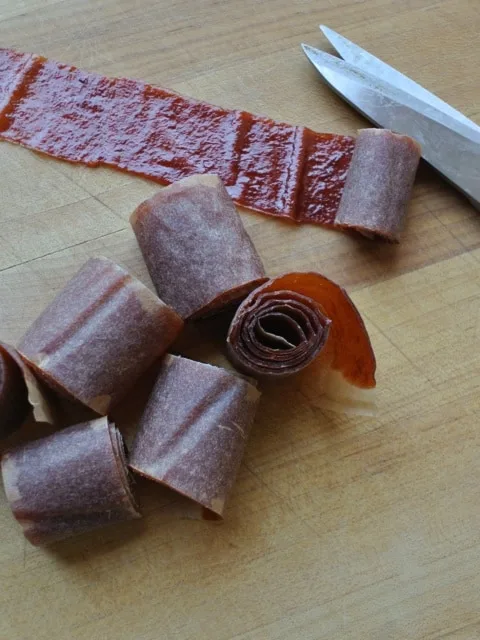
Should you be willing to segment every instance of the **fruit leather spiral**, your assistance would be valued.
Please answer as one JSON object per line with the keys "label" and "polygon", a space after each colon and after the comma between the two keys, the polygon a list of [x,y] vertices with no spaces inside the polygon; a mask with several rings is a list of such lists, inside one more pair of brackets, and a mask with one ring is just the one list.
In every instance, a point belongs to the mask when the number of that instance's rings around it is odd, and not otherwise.
{"label": "fruit leather spiral", "polygon": [[227,349],[230,360],[240,371],[260,379],[277,378],[297,374],[303,396],[313,403],[337,410],[370,413],[372,406],[372,391],[375,386],[375,357],[365,325],[354,303],[340,286],[318,273],[291,273],[272,279],[252,292],[239,307],[232,321],[227,338]]}

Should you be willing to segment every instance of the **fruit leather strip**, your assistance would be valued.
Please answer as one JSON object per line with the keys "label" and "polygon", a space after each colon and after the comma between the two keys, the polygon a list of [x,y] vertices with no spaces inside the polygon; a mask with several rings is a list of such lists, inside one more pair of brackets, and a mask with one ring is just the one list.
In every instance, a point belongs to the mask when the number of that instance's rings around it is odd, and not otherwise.
{"label": "fruit leather strip", "polygon": [[299,195],[299,201],[297,211],[297,221],[302,222],[310,222],[322,224],[326,226],[334,226],[337,212],[355,145],[355,138],[326,133],[322,134],[305,129],[305,162],[303,170],[302,190]]}
{"label": "fruit leather strip", "polygon": [[133,444],[128,465],[138,473],[173,489],[203,506],[211,513],[221,517],[229,494],[233,486],[254,417],[260,394],[249,382],[220,368],[176,356],[169,355],[164,358],[160,373],[140,423],[139,429]]}
{"label": "fruit leather strip", "polygon": [[214,175],[196,175],[182,180],[162,190],[137,208],[130,220],[153,282],[160,297],[184,318],[204,315],[220,310],[230,303],[240,300],[253,289],[266,280],[264,267],[220,178]]}
{"label": "fruit leather strip", "polygon": [[22,526],[25,537],[34,545],[46,544],[107,525],[141,517],[130,488],[122,438],[115,426],[104,417],[64,429],[46,437],[8,451],[3,457],[1,466],[6,495],[14,515]]}
{"label": "fruit leather strip", "polygon": [[369,412],[372,402],[370,390],[375,386],[375,358],[366,328],[356,307],[343,289],[322,275],[312,272],[308,273],[292,273],[272,279],[252,292],[239,307],[232,321],[227,338],[227,349],[230,360],[241,372],[258,377],[278,377],[296,373],[300,375],[302,393],[314,403],[322,396],[321,405],[342,411]]}
{"label": "fruit leather strip", "polygon": [[305,153],[304,146],[304,128],[276,122],[270,119],[253,116],[251,128],[246,136],[242,150],[236,184],[228,189],[233,198],[245,207],[272,215],[296,219],[297,198],[301,180]]}
{"label": "fruit leather strip", "polygon": [[393,242],[398,242],[421,154],[421,149],[418,143],[410,137],[396,134],[386,130],[374,129],[364,129],[359,132],[336,218],[336,223],[346,228],[352,228],[366,235],[377,236]]}
{"label": "fruit leather strip", "polygon": [[157,88],[135,80],[108,78],[53,61],[38,59],[35,72],[23,88],[8,116],[8,127],[2,134],[4,138],[64,160],[86,163],[91,166],[108,165],[157,179],[166,183],[197,172],[215,172],[231,183],[235,178],[237,160],[237,140],[244,126],[241,114],[183,97],[173,92]]}
{"label": "fruit leather strip", "polygon": [[14,51],[6,49],[0,49],[0,130],[7,126],[7,122],[3,117],[8,110],[10,105],[25,82],[27,75],[34,65],[35,62],[41,58],[30,53],[18,53]]}
{"label": "fruit leather strip", "polygon": [[0,342],[0,438],[7,436],[21,426],[31,412],[35,421],[40,422],[54,424],[57,420],[48,392],[24,362],[16,349],[10,345]]}
{"label": "fruit leather strip", "polygon": [[[241,205],[266,214],[333,226],[332,209],[340,198],[345,176],[345,168],[351,157],[352,138],[340,135],[322,134],[237,110],[227,110],[134,80],[108,78],[36,56],[31,57],[31,68],[27,75],[11,61],[4,81],[19,87],[7,101],[0,133],[2,138],[68,161],[85,163],[90,166],[107,165],[165,183],[169,183],[196,173],[215,173],[221,177],[233,198]],[[2,49],[4,57],[26,56]],[[332,150],[332,161],[327,158]]]}
{"label": "fruit leather strip", "polygon": [[[357,147],[355,169],[337,221],[335,218],[352,158],[353,139],[348,136],[318,133],[240,111],[224,109],[134,80],[108,78],[40,57],[2,49],[0,53],[0,137],[65,160],[84,163],[91,166],[106,165],[150,178],[165,184],[196,173],[217,173],[223,180],[237,204],[271,215],[330,226],[348,226],[389,239],[396,239],[398,224],[413,182],[416,150],[412,142],[408,153],[391,133],[385,132],[385,142],[375,138],[373,133],[362,134]],[[357,193],[362,195],[362,208],[359,214],[355,212]],[[367,179],[373,175],[373,184]]]}
{"label": "fruit leather strip", "polygon": [[272,215],[289,218],[297,222],[312,222],[334,227],[335,219],[355,144],[353,137],[324,133],[317,133],[307,128],[280,123],[269,119],[252,116],[252,125],[246,137],[240,158],[238,175],[236,185],[227,188],[234,200],[247,208]]}
{"label": "fruit leather strip", "polygon": [[0,342],[0,439],[7,436],[20,427],[27,417],[31,409],[28,399],[28,393],[21,369],[15,360],[6,348]]}
{"label": "fruit leather strip", "polygon": [[103,416],[118,402],[147,368],[165,351],[181,330],[183,322],[176,312],[164,303],[146,287],[122,268],[105,258],[95,258],[88,261],[33,324],[20,342],[19,351],[24,360],[42,380],[58,392],[82,403]]}

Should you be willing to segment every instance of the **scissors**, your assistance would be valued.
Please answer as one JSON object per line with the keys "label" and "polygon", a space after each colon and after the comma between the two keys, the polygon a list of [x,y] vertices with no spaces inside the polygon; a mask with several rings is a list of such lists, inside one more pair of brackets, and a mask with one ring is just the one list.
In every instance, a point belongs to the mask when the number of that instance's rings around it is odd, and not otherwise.
{"label": "scissors", "polygon": [[330,87],[347,102],[374,124],[410,136],[422,145],[422,157],[470,200],[475,208],[480,210],[480,126],[414,81],[326,26],[320,24],[320,29],[341,57],[334,56],[302,43],[304,53]]}

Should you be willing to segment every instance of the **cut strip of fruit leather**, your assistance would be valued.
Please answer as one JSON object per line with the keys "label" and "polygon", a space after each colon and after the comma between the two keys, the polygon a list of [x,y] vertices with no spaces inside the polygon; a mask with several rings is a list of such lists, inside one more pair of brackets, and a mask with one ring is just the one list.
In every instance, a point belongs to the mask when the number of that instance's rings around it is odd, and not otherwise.
{"label": "cut strip of fruit leather", "polygon": [[396,134],[390,131],[372,128],[361,130],[358,135],[335,221],[337,225],[356,230],[367,236],[377,236],[392,242],[398,243],[421,154],[420,145],[410,137]]}
{"label": "cut strip of fruit leather", "polygon": [[24,362],[15,348],[0,341],[0,439],[9,435],[21,426],[32,412],[35,422],[54,424],[56,420],[56,415],[44,388]]}
{"label": "cut strip of fruit leather", "polygon": [[281,123],[239,110],[228,110],[135,80],[106,77],[38,56],[2,49],[0,69],[0,87],[15,86],[15,91],[6,93],[4,102],[0,104],[0,138],[61,159],[94,167],[104,165],[139,175],[167,184],[198,173],[218,174],[237,203],[265,214],[301,222],[311,222],[332,226],[352,153],[354,139],[349,136],[315,132],[304,127]]}
{"label": "cut strip of fruit leather", "polygon": [[104,257],[89,260],[71,280],[33,324],[21,341],[18,350],[24,360],[44,382],[62,395],[75,400],[104,416],[122,398],[144,371],[167,350],[182,328],[183,322],[176,312],[164,303],[144,285],[119,266]]}
{"label": "cut strip of fruit leather", "polygon": [[169,487],[204,507],[210,514],[222,517],[227,499],[233,486],[256,410],[260,394],[250,382],[223,369],[177,356],[167,355],[162,362],[160,373],[141,420],[129,457],[129,466],[133,471]]}
{"label": "cut strip of fruit leather", "polygon": [[[301,223],[313,223],[331,227],[349,227],[390,240],[397,238],[398,227],[415,172],[416,145],[411,141],[406,149],[391,132],[361,133],[357,142],[350,136],[318,132],[237,110],[228,110],[135,80],[105,77],[34,55],[0,49],[0,138],[61,159],[90,166],[108,166],[167,184],[198,173],[213,173],[220,176],[233,199],[240,205],[265,214]],[[354,169],[340,212],[339,207],[355,147]],[[358,212],[356,206],[361,193],[362,210]]]}
{"label": "cut strip of fruit leather", "polygon": [[184,318],[204,316],[220,310],[232,303],[242,299],[253,289],[266,281],[264,267],[233,203],[219,176],[206,174],[188,177],[162,190],[140,205],[132,215],[130,220],[153,282],[160,297]]}
{"label": "cut strip of fruit leather", "polygon": [[17,91],[21,90],[22,86],[26,81],[27,75],[39,58],[33,54],[25,53],[18,53],[12,50],[6,49],[0,49],[0,127],[8,125],[1,116],[8,111],[10,106],[16,96]]}
{"label": "cut strip of fruit leather", "polygon": [[141,517],[131,490],[122,437],[116,427],[105,416],[88,422],[73,426],[6,452],[2,458],[1,466],[6,495],[14,516],[22,526],[25,537],[34,545],[43,545],[104,526]]}
{"label": "cut strip of fruit leather", "polygon": [[296,374],[303,395],[314,404],[336,410],[359,413],[371,413],[374,407],[372,391],[375,386],[375,356],[363,321],[353,302],[341,287],[317,272],[287,274],[273,279],[252,292],[240,305],[232,321],[227,338],[227,350],[230,360],[240,371],[258,378],[276,378]]}
{"label": "cut strip of fruit leather", "polygon": [[320,224],[327,227],[336,227],[335,220],[355,146],[355,138],[330,134],[318,134],[307,129],[305,131],[306,148],[304,170],[304,176],[298,198],[299,222]]}

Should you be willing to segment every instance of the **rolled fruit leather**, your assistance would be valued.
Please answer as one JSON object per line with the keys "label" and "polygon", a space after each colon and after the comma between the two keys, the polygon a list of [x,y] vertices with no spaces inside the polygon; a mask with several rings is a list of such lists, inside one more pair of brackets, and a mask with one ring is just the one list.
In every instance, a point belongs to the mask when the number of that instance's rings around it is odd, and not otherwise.
{"label": "rolled fruit leather", "polygon": [[309,272],[288,274],[272,279],[251,293],[238,308],[230,326],[227,338],[227,352],[232,363],[241,371],[258,379],[279,378],[296,374],[296,383],[303,397],[314,405],[349,413],[369,414],[373,412],[376,362],[368,334],[360,314],[349,296],[340,286],[318,273]]}
{"label": "rolled fruit leather", "polygon": [[336,225],[346,228],[351,228],[369,237],[377,236],[392,242],[398,242],[406,214],[407,207],[421,155],[421,147],[413,138],[386,130],[370,128],[359,131],[335,220]]}
{"label": "rolled fruit leather", "polygon": [[132,215],[130,221],[154,284],[160,297],[177,311],[184,319],[203,316],[219,311],[231,303],[241,300],[252,290],[266,280],[264,267],[232,201],[219,177],[215,175],[206,174],[187,177],[165,188],[138,207]]}
{"label": "rolled fruit leather", "polygon": [[94,420],[61,430],[53,434],[8,451],[2,457],[1,466],[5,492],[14,516],[21,525],[26,538],[34,545],[43,545],[104,526],[141,517],[131,490],[122,437],[114,425],[105,416]]}
{"label": "rolled fruit leather", "polygon": [[132,470],[172,489],[202,506],[211,517],[222,517],[225,505],[234,483],[255,414],[260,394],[250,382],[223,369],[177,356],[167,355],[163,361],[160,373],[141,420],[129,457],[129,465]]}
{"label": "rolled fruit leather", "polygon": [[54,423],[55,417],[44,389],[25,364],[14,347],[0,342],[0,440],[10,435],[20,427],[21,427],[32,411],[36,422]]}
{"label": "rolled fruit leather", "polygon": [[23,359],[41,379],[60,394],[81,403],[101,415],[106,415],[150,365],[165,352],[181,330],[183,322],[176,312],[164,303],[144,285],[116,264],[105,258],[93,258],[85,264],[27,331],[18,348]]}

